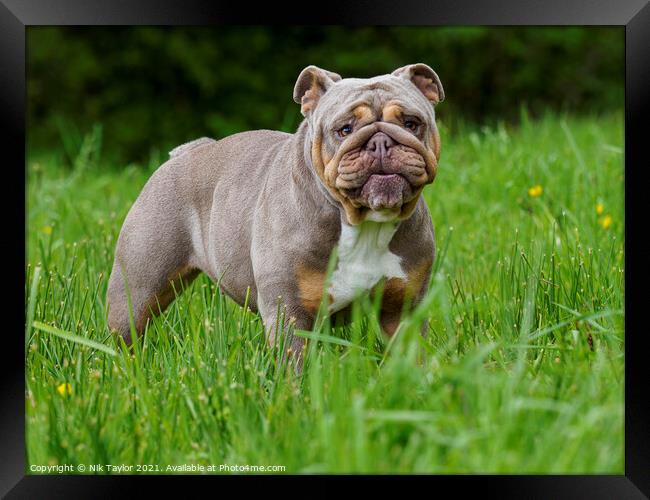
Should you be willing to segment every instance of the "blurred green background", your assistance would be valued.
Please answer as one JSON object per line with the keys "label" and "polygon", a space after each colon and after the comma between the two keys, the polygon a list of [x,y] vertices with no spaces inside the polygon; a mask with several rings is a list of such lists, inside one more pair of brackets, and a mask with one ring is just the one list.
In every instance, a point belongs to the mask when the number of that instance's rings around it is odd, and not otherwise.
{"label": "blurred green background", "polygon": [[95,127],[103,142],[102,158],[122,164],[149,160],[188,140],[205,135],[219,138],[243,130],[259,128],[294,130],[301,119],[298,106],[291,100],[294,81],[302,68],[312,63],[345,76],[367,77],[389,72],[407,63],[426,62],[439,73],[448,98],[437,110],[439,119],[448,128],[458,121],[480,123],[501,121],[515,123],[524,107],[533,118],[549,111],[595,114],[624,107],[624,32],[622,27],[498,28],[476,27],[212,27],[29,27],[27,32],[28,128],[28,153],[31,158],[54,154],[71,163],[85,135]]}

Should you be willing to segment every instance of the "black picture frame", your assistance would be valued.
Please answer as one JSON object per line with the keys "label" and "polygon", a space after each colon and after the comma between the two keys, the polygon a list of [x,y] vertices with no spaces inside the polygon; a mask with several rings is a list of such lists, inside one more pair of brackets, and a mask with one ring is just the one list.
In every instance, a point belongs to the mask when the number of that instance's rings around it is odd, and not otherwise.
{"label": "black picture frame", "polygon": [[[25,83],[25,27],[40,25],[157,25],[268,24],[271,20],[284,24],[401,25],[624,25],[626,36],[625,197],[626,231],[625,255],[626,311],[625,380],[625,474],[601,476],[388,476],[356,477],[371,487],[401,486],[402,480],[421,482],[425,488],[453,488],[455,495],[477,488],[482,496],[493,494],[500,498],[576,498],[605,499],[642,498],[650,495],[650,403],[648,396],[649,364],[645,359],[643,318],[639,309],[648,272],[643,226],[648,207],[642,204],[643,174],[649,163],[643,125],[650,110],[650,6],[646,0],[512,0],[415,2],[365,1],[338,3],[318,14],[318,3],[313,9],[302,3],[290,7],[274,4],[218,3],[207,0],[149,0],[140,2],[88,0],[0,0],[0,116],[4,146],[5,203],[0,218],[7,231],[0,245],[5,253],[5,283],[11,283],[5,305],[11,326],[4,331],[4,358],[2,362],[2,410],[0,414],[0,494],[13,498],[69,498],[73,496],[109,497],[146,494],[155,485],[168,488],[189,476],[25,476],[24,370],[23,345],[24,318],[14,312],[24,307],[20,289],[25,286],[25,247],[25,218],[14,213],[13,203],[25,205],[25,192],[16,188],[21,179],[25,181],[25,153],[26,100]],[[188,479],[207,481],[237,481],[239,487],[250,477],[194,476]],[[264,476],[251,481],[254,487],[261,480],[273,483],[295,479],[291,477]],[[327,476],[345,487],[353,477]],[[640,226],[628,225],[638,217]],[[17,175],[13,183],[8,174]],[[15,244],[22,237],[23,245]]]}

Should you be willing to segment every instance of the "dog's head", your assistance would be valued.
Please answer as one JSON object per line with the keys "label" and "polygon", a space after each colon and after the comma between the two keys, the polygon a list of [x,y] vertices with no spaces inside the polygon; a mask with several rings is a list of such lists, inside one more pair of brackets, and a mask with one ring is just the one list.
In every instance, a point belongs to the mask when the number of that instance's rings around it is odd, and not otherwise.
{"label": "dog's head", "polygon": [[305,68],[299,76],[294,89],[294,100],[301,105],[301,111],[308,121],[310,134],[308,155],[316,173],[325,186],[344,209],[349,223],[356,225],[365,220],[382,221],[407,218],[412,214],[422,189],[435,178],[440,151],[440,139],[436,125],[433,106],[444,99],[444,90],[436,73],[426,64],[413,64],[395,70],[392,74],[366,79],[342,78],[337,74],[312,66]]}

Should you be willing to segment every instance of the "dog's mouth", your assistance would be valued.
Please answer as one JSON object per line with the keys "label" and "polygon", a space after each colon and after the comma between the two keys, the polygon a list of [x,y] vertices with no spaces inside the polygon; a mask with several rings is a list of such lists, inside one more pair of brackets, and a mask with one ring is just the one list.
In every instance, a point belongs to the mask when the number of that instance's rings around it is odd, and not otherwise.
{"label": "dog's mouth", "polygon": [[376,211],[381,210],[390,210],[400,208],[412,192],[410,184],[401,174],[394,173],[388,174],[377,173],[369,176],[367,180],[359,190],[356,199],[360,204]]}
{"label": "dog's mouth", "polygon": [[413,199],[420,189],[427,181],[427,173],[424,160],[421,155],[412,148],[402,145],[395,145],[383,156],[379,158],[369,153],[366,149],[358,148],[343,155],[338,167],[338,175],[336,179],[336,186],[354,206],[368,208],[374,211],[381,210],[399,211],[400,207]]}

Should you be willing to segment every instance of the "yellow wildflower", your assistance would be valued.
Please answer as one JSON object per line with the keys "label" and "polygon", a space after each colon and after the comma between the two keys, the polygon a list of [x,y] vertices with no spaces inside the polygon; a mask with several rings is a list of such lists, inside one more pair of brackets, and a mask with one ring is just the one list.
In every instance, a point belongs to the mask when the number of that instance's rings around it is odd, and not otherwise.
{"label": "yellow wildflower", "polygon": [[599,220],[600,225],[605,229],[608,229],[611,225],[613,220],[610,214],[606,215],[606,216]]}
{"label": "yellow wildflower", "polygon": [[597,215],[601,215],[602,214],[604,210],[604,206],[603,203],[598,203],[596,206],[596,211]]}
{"label": "yellow wildflower", "polygon": [[47,225],[42,228],[42,232],[47,235],[53,234],[52,233],[52,227],[48,225]]}
{"label": "yellow wildflower", "polygon": [[62,396],[71,395],[72,393],[72,388],[70,384],[68,383],[61,383],[57,388],[57,392]]}
{"label": "yellow wildflower", "polygon": [[541,185],[536,185],[528,189],[528,193],[530,197],[538,197],[542,195],[543,189]]}

